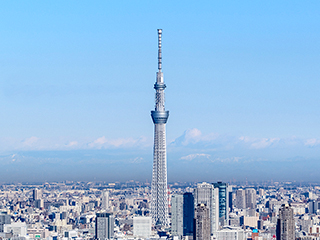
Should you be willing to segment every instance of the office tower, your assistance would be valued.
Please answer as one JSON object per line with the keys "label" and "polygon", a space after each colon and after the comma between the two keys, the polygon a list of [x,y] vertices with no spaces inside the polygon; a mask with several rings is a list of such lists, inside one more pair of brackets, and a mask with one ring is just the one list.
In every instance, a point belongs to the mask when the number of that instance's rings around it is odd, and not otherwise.
{"label": "office tower", "polygon": [[38,209],[44,208],[44,200],[42,199],[38,199],[34,201],[34,204],[35,208],[40,208]]}
{"label": "office tower", "polygon": [[246,189],[245,191],[246,207],[246,208],[255,209],[256,209],[256,190],[254,189]]}
{"label": "office tower", "polygon": [[152,220],[151,217],[133,217],[133,236],[138,238],[142,238],[147,239],[145,238],[150,238],[151,234],[151,224]]}
{"label": "office tower", "polygon": [[[234,200],[233,199],[233,195],[235,199],[235,193],[233,191],[233,187],[229,185],[227,188],[228,199],[228,203],[229,213],[232,212]],[[229,215],[228,216],[229,218]]]}
{"label": "office tower", "polygon": [[103,240],[108,239],[112,239],[114,235],[114,216],[110,213],[96,213],[96,217],[95,234],[95,239]]}
{"label": "office tower", "polygon": [[194,207],[194,198],[192,193],[185,193],[183,194],[176,194],[172,195],[171,202],[172,207],[171,208],[171,221],[172,235],[181,237],[184,236],[192,236],[193,232]]}
{"label": "office tower", "polygon": [[0,216],[0,232],[3,232],[4,230],[4,225],[7,224],[11,224],[11,216],[5,213],[1,213]]}
{"label": "office tower", "polygon": [[258,190],[258,194],[261,196],[264,196],[265,194],[265,190],[261,188]]}
{"label": "office tower", "polygon": [[194,197],[192,193],[188,192],[183,194],[183,235],[186,236],[191,236],[193,233],[193,228],[194,210]]}
{"label": "office tower", "polygon": [[293,213],[293,208],[288,204],[284,204],[280,207],[279,212],[279,216],[277,224],[276,233],[277,231],[277,240],[294,240],[295,238],[295,223]]}
{"label": "office tower", "polygon": [[101,201],[102,199],[101,204],[101,209],[103,210],[107,210],[109,207],[109,192],[106,190],[105,190],[102,192]]}
{"label": "office tower", "polygon": [[206,205],[207,206],[209,210],[209,214],[211,229],[211,233],[214,237],[219,225],[219,220],[218,222],[219,216],[219,199],[218,195],[219,193],[217,188],[216,188],[211,184],[204,182],[198,184],[194,191],[194,205],[197,206],[202,203]]}
{"label": "office tower", "polygon": [[231,191],[233,190],[229,190],[228,192],[229,206],[229,210],[231,213],[233,209],[233,205],[235,201],[234,202],[235,197],[235,193],[233,192]]}
{"label": "office tower", "polygon": [[40,189],[35,188],[34,190],[33,188],[33,200],[37,200],[40,199],[42,194]]}
{"label": "office tower", "polygon": [[236,202],[235,204],[236,208],[241,209],[245,209],[246,207],[246,197],[245,190],[241,189],[238,189],[236,192]]}
{"label": "office tower", "polygon": [[172,235],[175,236],[183,236],[183,204],[183,195],[181,194],[173,194],[171,200],[171,206],[172,204],[171,211],[171,221]]}
{"label": "office tower", "polygon": [[219,182],[215,183],[213,183],[214,187],[218,189],[219,194],[219,220],[221,226],[225,225],[228,223],[229,209],[229,200],[228,185],[227,183]]}
{"label": "office tower", "polygon": [[194,232],[193,239],[196,240],[209,240],[211,239],[210,222],[210,216],[209,218],[210,213],[209,208],[204,203],[199,203],[201,204],[198,204],[196,210],[195,208],[194,228]]}
{"label": "office tower", "polygon": [[151,215],[153,220],[153,224],[160,226],[168,226],[168,201],[167,178],[166,148],[166,123],[169,115],[169,111],[165,111],[164,89],[167,87],[164,83],[162,69],[162,63],[161,42],[162,30],[158,28],[158,70],[156,78],[156,82],[154,85],[154,89],[156,90],[155,101],[155,110],[150,112],[154,123],[154,148],[153,171],[152,176],[151,199]]}
{"label": "office tower", "polygon": [[320,209],[320,201],[314,200],[309,202],[309,208],[308,206],[309,213],[313,214],[317,214],[318,209]]}

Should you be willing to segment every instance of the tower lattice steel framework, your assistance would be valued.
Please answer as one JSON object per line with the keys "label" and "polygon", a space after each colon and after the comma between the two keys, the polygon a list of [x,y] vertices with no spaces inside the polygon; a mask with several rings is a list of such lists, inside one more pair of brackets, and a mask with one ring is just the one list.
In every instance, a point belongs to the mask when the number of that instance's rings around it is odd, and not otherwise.
{"label": "tower lattice steel framework", "polygon": [[155,129],[154,132],[154,148],[153,171],[152,178],[151,201],[151,212],[153,223],[154,225],[163,226],[169,226],[168,215],[168,200],[167,177],[166,149],[166,123],[169,116],[169,111],[165,111],[165,106],[164,91],[166,87],[164,83],[162,69],[162,60],[161,45],[162,29],[158,29],[158,71],[156,75],[156,82],[154,85],[154,89],[156,90],[155,99],[155,110],[151,112],[151,116],[153,120]]}

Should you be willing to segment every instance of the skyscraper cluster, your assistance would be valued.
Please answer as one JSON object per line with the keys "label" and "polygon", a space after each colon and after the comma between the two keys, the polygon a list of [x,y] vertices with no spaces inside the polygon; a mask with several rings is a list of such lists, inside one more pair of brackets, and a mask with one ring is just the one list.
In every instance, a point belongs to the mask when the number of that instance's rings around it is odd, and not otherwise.
{"label": "skyscraper cluster", "polygon": [[240,209],[247,209],[245,208],[255,209],[256,207],[256,190],[251,188],[247,188],[249,189],[238,189],[236,192],[236,201],[235,206]]}
{"label": "skyscraper cluster", "polygon": [[[215,238],[218,230],[224,225],[228,225],[229,207],[229,193],[230,187],[225,183],[221,182],[213,183],[213,184],[204,182],[202,183],[198,183],[197,186],[192,193],[188,192],[183,194],[173,194],[171,200],[172,207],[171,208],[171,219],[172,235],[181,237],[184,236],[193,236],[196,238],[206,239],[208,235],[213,238]],[[203,220],[205,223],[201,224]]]}

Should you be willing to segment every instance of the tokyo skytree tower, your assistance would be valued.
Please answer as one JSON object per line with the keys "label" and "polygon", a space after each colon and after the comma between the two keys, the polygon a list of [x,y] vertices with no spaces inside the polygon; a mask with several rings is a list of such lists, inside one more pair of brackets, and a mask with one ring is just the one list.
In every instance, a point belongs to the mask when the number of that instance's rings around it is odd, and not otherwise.
{"label": "tokyo skytree tower", "polygon": [[164,83],[162,69],[162,62],[161,43],[162,29],[158,29],[158,71],[156,75],[156,82],[154,85],[154,89],[156,90],[155,99],[155,110],[151,112],[151,116],[153,120],[154,124],[154,148],[153,171],[152,177],[151,200],[151,214],[154,225],[161,226],[169,226],[168,215],[168,200],[167,177],[166,149],[166,123],[169,116],[169,111],[165,111],[165,106],[164,91],[166,87]]}

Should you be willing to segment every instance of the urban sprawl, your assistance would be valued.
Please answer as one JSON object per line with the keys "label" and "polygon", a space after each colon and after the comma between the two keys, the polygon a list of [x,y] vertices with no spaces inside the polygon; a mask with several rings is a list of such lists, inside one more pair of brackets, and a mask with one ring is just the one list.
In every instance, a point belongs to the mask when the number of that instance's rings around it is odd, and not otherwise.
{"label": "urban sprawl", "polygon": [[266,184],[248,184],[216,182],[212,183],[172,183],[168,185],[169,227],[160,227],[152,223],[152,219],[150,215],[151,184],[134,181],[109,183],[103,182],[78,182],[66,181],[40,184],[2,184],[0,188],[0,238],[14,240],[43,239],[51,240],[110,239],[184,239],[188,240],[197,239],[239,240],[250,239],[258,240],[281,239],[320,239],[320,185],[312,184],[270,182]]}

